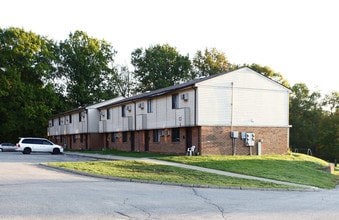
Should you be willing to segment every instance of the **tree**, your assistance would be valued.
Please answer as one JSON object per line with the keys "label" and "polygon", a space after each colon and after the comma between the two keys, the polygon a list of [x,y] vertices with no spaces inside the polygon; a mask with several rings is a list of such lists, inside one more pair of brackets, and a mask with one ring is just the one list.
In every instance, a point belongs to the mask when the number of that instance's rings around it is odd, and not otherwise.
{"label": "tree", "polygon": [[323,106],[328,107],[330,112],[332,113],[336,113],[338,111],[339,105],[339,92],[333,92],[329,95],[327,94],[323,100]]}
{"label": "tree", "polygon": [[2,127],[0,131],[0,141],[17,141],[18,136],[45,136],[48,119],[52,114],[61,110],[63,105],[58,94],[54,90],[53,86],[47,82],[50,76],[55,69],[53,63],[55,59],[54,43],[46,38],[18,28],[9,28],[7,29],[0,29],[0,79],[0,123]]}
{"label": "tree", "polygon": [[225,54],[223,52],[219,51],[215,48],[210,49],[210,50],[206,48],[204,51],[198,50],[200,51],[197,51],[193,59],[193,63],[194,69],[192,78],[197,78],[209,76],[214,74],[223,72],[227,72],[231,70],[232,66],[228,61]]}
{"label": "tree", "polygon": [[267,77],[283,85],[288,88],[290,88],[290,86],[287,80],[283,78],[282,74],[279,73],[274,71],[274,70],[267,66],[263,66],[256,64],[252,63],[254,64],[248,65],[249,64],[244,64],[244,66],[246,66],[257,72],[262,74]]}
{"label": "tree", "polygon": [[295,84],[292,88],[292,93],[290,99],[290,123],[292,126],[290,130],[290,145],[294,148],[311,148],[314,152],[315,146],[319,145],[319,129],[321,124],[322,118],[322,110],[319,104],[320,92],[315,92],[311,93],[305,84],[299,83],[301,84]]}
{"label": "tree", "polygon": [[117,93],[124,97],[129,97],[134,94],[135,88],[136,83],[131,72],[128,67],[129,66],[119,66],[117,69],[117,74],[114,76],[116,76],[112,81],[113,85],[114,83],[113,87],[117,89]]}
{"label": "tree", "polygon": [[135,49],[132,54],[131,62],[135,69],[134,72],[135,79],[140,83],[138,92],[143,92],[162,88],[174,85],[187,80],[191,78],[190,77],[191,63],[188,56],[184,56],[180,55],[176,49],[172,47],[167,44],[161,45],[152,46],[145,50],[141,48]]}
{"label": "tree", "polygon": [[339,92],[333,92],[329,95],[325,95],[325,97],[323,100],[323,109],[324,109],[322,117],[321,124],[319,128],[319,143],[317,147],[317,156],[318,156],[324,159],[333,161],[335,159],[339,159]]}
{"label": "tree", "polygon": [[66,85],[66,95],[68,100],[75,107],[96,103],[108,99],[113,98],[117,95],[111,85],[110,81],[115,77],[116,71],[113,64],[116,52],[111,45],[103,40],[99,40],[90,37],[84,32],[80,31],[76,31],[70,34],[68,39],[60,43],[60,59],[58,75],[60,79],[63,79]]}

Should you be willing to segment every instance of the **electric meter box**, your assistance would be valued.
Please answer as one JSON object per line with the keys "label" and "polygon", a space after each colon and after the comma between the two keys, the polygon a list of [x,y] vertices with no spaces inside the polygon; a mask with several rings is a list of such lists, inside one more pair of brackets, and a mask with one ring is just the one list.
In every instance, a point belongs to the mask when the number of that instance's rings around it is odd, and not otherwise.
{"label": "electric meter box", "polygon": [[239,132],[237,131],[232,131],[231,134],[231,138],[238,138],[239,134]]}

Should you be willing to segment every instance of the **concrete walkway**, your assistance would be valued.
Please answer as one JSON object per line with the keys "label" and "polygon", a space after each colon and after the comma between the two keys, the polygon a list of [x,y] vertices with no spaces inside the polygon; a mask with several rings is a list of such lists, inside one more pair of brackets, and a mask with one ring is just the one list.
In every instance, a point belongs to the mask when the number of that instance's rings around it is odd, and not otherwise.
{"label": "concrete walkway", "polygon": [[92,154],[86,153],[70,152],[66,152],[63,154],[76,156],[87,157],[102,160],[138,160],[146,162],[171,166],[179,167],[188,169],[195,170],[227,176],[240,178],[247,179],[256,180],[278,184],[304,188],[310,190],[315,191],[319,190],[319,188],[312,186],[305,185],[287,182],[269,179],[258,177],[240,174],[224,171],[207,168],[196,166],[178,163],[159,160],[148,158],[138,158],[132,157],[116,156],[112,155]]}

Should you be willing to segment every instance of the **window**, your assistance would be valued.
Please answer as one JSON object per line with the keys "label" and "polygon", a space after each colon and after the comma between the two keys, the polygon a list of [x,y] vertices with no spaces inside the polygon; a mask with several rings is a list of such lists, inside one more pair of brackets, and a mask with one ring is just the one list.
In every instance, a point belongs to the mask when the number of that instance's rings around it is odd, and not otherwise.
{"label": "window", "polygon": [[107,119],[110,119],[110,110],[108,108],[106,111]]}
{"label": "window", "polygon": [[72,123],[72,115],[69,115],[69,123]]}
{"label": "window", "polygon": [[152,113],[153,112],[152,101],[150,98],[148,101],[147,99],[147,113]]}
{"label": "window", "polygon": [[180,129],[178,128],[173,128],[172,131],[172,142],[180,142]]}
{"label": "window", "polygon": [[122,115],[120,116],[125,117],[126,115],[126,105],[122,105],[121,107],[122,107],[121,111],[122,109]]}
{"label": "window", "polygon": [[60,117],[58,121],[59,125],[61,125],[61,119]]}
{"label": "window", "polygon": [[73,137],[73,141],[75,144],[76,140],[76,135],[74,133]]}
{"label": "window", "polygon": [[127,132],[123,132],[122,134],[123,142],[127,142],[127,140],[128,134],[127,136],[128,133]]}
{"label": "window", "polygon": [[179,94],[173,94],[172,97],[172,109],[178,109],[179,107]]}
{"label": "window", "polygon": [[111,142],[115,142],[115,140],[116,136],[114,132],[112,132],[111,135]]}
{"label": "window", "polygon": [[82,120],[82,115],[80,111],[79,113],[79,122],[83,121]]}
{"label": "window", "polygon": [[83,138],[83,134],[81,134],[80,137],[80,142],[83,143],[84,139]]}
{"label": "window", "polygon": [[153,130],[153,142],[160,142],[161,130]]}

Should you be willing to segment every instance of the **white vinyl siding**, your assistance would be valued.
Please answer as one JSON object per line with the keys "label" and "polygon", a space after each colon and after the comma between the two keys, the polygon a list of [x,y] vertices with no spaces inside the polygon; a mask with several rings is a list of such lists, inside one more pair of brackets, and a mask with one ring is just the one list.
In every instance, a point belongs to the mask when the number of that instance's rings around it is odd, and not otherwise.
{"label": "white vinyl siding", "polygon": [[281,85],[247,68],[232,72],[202,82],[197,84],[198,88],[198,125],[215,126],[288,126],[288,104],[289,90]]}
{"label": "white vinyl siding", "polygon": [[202,126],[206,125],[207,126],[211,125],[216,126],[225,126],[231,124],[231,112],[232,114],[231,107],[232,109],[231,102],[232,98],[231,93],[232,91],[230,87],[214,86],[200,86],[198,89],[198,125]]}
{"label": "white vinyl siding", "polygon": [[233,125],[240,126],[288,126],[288,93],[280,91],[274,91],[247,89],[235,89],[234,92]]}

